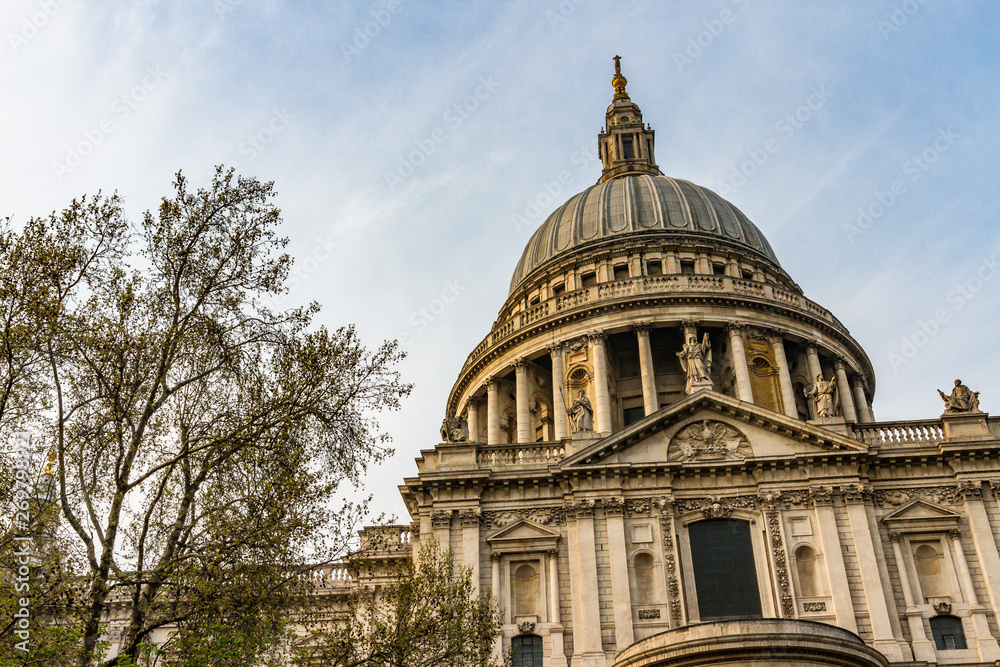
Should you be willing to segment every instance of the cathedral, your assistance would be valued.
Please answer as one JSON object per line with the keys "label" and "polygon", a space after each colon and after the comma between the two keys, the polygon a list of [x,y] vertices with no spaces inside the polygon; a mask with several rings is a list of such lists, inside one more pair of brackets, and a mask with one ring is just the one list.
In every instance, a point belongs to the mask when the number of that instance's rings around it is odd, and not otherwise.
{"label": "cathedral", "polygon": [[416,475],[399,486],[413,523],[365,531],[368,552],[409,553],[429,538],[450,549],[472,572],[479,589],[498,597],[505,616],[495,638],[497,655],[510,652],[517,667],[607,667],[687,665],[1000,665],[1000,420],[981,411],[978,394],[958,380],[941,392],[942,414],[912,421],[877,421],[871,407],[877,382],[871,360],[838,317],[802,293],[756,225],[732,204],[704,187],[662,174],[655,161],[654,133],[629,95],[616,57],[612,99],[598,143],[603,172],[596,184],[566,201],[534,232],[514,268],[509,293],[489,331],[465,361],[447,400],[440,444],[420,452]]}

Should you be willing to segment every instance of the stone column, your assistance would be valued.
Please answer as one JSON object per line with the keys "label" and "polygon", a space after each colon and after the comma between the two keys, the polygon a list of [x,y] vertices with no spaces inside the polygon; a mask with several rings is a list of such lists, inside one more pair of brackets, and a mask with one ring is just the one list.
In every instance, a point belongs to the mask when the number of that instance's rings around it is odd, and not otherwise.
{"label": "stone column", "polygon": [[[498,601],[505,614],[509,608],[509,603],[501,593],[501,555],[495,552],[490,554],[492,569],[492,588],[491,593]],[[501,665],[503,661],[503,639],[501,630],[498,628],[495,635],[493,656]],[[507,622],[506,617],[502,621]]]}
{"label": "stone column", "polygon": [[855,409],[854,400],[851,391],[846,372],[845,360],[837,358],[834,365],[843,418],[849,422],[857,422],[857,413]]}
{"label": "stone column", "polygon": [[778,378],[782,399],[784,415],[797,419],[798,415],[790,374],[790,371],[784,347],[783,336],[781,332],[774,332],[769,337],[770,341],[779,373]]}
{"label": "stone column", "polygon": [[[990,524],[982,496],[983,490],[981,483],[963,480],[960,484],[960,491],[963,497],[970,530],[981,572],[984,579],[991,608],[995,611],[1000,611],[1000,554]],[[996,481],[991,489],[995,500],[997,493]],[[982,652],[984,647],[980,646],[981,660],[989,659]],[[979,635],[980,644],[990,634]]]}
{"label": "stone column", "polygon": [[624,498],[606,498],[602,501],[606,520],[610,560],[611,582],[617,651],[622,650],[634,643],[634,635],[632,621],[632,607],[630,595],[624,521]]}
{"label": "stone column", "polygon": [[827,568],[833,607],[838,626],[855,633],[858,631],[851,593],[846,583],[848,579],[833,504],[831,487],[814,487],[809,490],[815,505],[815,514],[818,532],[822,546],[824,559]]}
{"label": "stone column", "polygon": [[606,434],[611,432],[611,422],[610,399],[608,388],[608,366],[604,334],[601,330],[589,335],[593,355],[595,394],[595,430],[600,434]]}
{"label": "stone column", "polygon": [[898,573],[906,607],[905,613],[911,636],[911,644],[915,661],[936,662],[935,644],[927,638],[925,630],[921,611],[917,609],[912,588],[902,550],[900,546],[901,537],[899,533],[894,532],[889,535],[892,545]]}
{"label": "stone column", "polygon": [[461,509],[459,513],[462,530],[462,538],[463,560],[466,567],[470,568],[472,576],[471,577],[474,590],[478,595],[480,588],[480,565],[479,561],[480,549],[480,508]]}
{"label": "stone column", "polygon": [[963,596],[970,606],[969,614],[975,631],[975,640],[981,661],[990,661],[1000,658],[1000,646],[991,634],[986,616],[987,610],[978,603],[973,582],[961,538],[961,530],[954,529],[948,532],[952,542],[952,550],[960,572],[960,577]]}
{"label": "stone column", "polygon": [[571,584],[575,603],[573,623],[574,667],[603,667],[607,664],[602,645],[597,579],[596,552],[593,513],[593,501],[577,501],[571,511],[573,517],[568,526]]}
{"label": "stone column", "polygon": [[881,547],[875,544],[862,497],[862,490],[856,485],[850,485],[842,488],[860,572],[865,599],[868,610],[873,636],[872,646],[883,653],[891,662],[902,662],[907,660],[900,644],[893,635],[885,591],[882,586],[879,564],[876,556]]}
{"label": "stone column", "polygon": [[650,340],[650,323],[640,323],[635,326],[638,344],[640,367],[644,404],[644,411],[647,416],[659,409],[658,399]]}
{"label": "stone column", "polygon": [[487,379],[487,444],[500,444],[500,416],[499,393],[499,381],[492,377]]}
{"label": "stone column", "polygon": [[517,444],[530,443],[535,439],[531,437],[531,419],[529,389],[526,361],[518,358],[515,362],[515,373],[516,383],[515,392],[516,396]]}
{"label": "stone column", "polygon": [[558,572],[558,552],[554,550],[547,553],[548,562],[549,608],[550,637],[552,644],[552,649],[550,657],[550,664],[554,667],[567,667],[563,638],[563,630],[560,618]]}
{"label": "stone column", "polygon": [[854,397],[856,410],[859,422],[864,423],[871,423],[875,421],[866,393],[863,380],[860,375],[855,374],[850,377]]}
{"label": "stone column", "polygon": [[552,364],[553,403],[555,439],[559,440],[569,435],[566,407],[564,363],[562,345],[557,345],[549,348]]}
{"label": "stone column", "polygon": [[480,404],[480,399],[476,397],[471,397],[466,401],[467,411],[467,423],[469,434],[469,438],[470,442],[480,442],[480,434],[479,415],[478,408]]}
{"label": "stone column", "polygon": [[805,348],[809,373],[809,379],[810,383],[814,383],[817,375],[822,375],[822,370],[818,353],[818,348],[816,344],[809,344]]}
{"label": "stone column", "polygon": [[739,324],[733,324],[728,327],[731,351],[736,379],[738,398],[742,401],[753,403],[753,398],[744,344]]}
{"label": "stone column", "polygon": [[451,510],[432,510],[431,515],[431,519],[433,534],[433,538],[437,543],[439,549],[445,550],[450,548]]}

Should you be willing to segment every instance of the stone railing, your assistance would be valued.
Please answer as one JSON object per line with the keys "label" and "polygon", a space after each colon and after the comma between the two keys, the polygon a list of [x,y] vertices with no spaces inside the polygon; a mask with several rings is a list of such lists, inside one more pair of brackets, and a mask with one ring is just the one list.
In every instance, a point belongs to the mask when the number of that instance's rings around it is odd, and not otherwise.
{"label": "stone railing", "polygon": [[490,334],[479,344],[468,358],[463,369],[473,364],[493,347],[523,328],[531,326],[550,317],[562,315],[572,310],[589,307],[604,301],[647,295],[662,295],[676,293],[730,294],[773,301],[785,306],[799,309],[830,324],[846,333],[846,329],[830,311],[800,295],[771,284],[726,276],[694,274],[674,274],[630,278],[582,288],[548,299],[496,322]]}
{"label": "stone railing", "polygon": [[347,588],[351,586],[354,581],[346,563],[336,563],[323,566],[313,571],[313,583],[320,588]]}
{"label": "stone railing", "polygon": [[527,444],[491,445],[480,446],[477,455],[477,464],[484,468],[496,468],[512,466],[544,466],[562,460],[566,454],[565,449],[560,443],[539,444],[533,443]]}
{"label": "stone railing", "polygon": [[412,550],[412,531],[409,525],[391,525],[389,526],[377,526],[364,528],[360,533],[360,551],[395,552],[408,552]]}
{"label": "stone railing", "polygon": [[932,443],[942,441],[944,437],[942,425],[939,420],[915,420],[911,421],[885,422],[873,424],[856,424],[852,426],[856,438],[870,445],[882,445]]}

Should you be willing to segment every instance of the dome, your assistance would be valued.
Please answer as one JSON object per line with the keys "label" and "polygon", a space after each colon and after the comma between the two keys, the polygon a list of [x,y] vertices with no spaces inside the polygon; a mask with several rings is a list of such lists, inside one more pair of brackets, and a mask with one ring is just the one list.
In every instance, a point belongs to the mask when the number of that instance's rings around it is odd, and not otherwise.
{"label": "dome", "polygon": [[601,182],[574,196],[549,216],[529,240],[515,269],[510,286],[511,293],[533,272],[555,258],[571,253],[583,247],[636,234],[668,234],[672,237],[685,236],[715,239],[757,254],[780,266],[772,248],[761,232],[740,210],[714,192],[684,180],[658,175],[640,174],[623,176]]}

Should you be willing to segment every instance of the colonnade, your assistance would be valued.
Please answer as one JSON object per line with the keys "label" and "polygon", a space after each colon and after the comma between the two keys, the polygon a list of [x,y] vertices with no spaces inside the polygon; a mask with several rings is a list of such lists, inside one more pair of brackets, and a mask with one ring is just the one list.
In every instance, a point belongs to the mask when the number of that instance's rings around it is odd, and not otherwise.
{"label": "colonnade", "polygon": [[[594,432],[608,435],[612,430],[611,398],[609,391],[609,365],[604,332],[599,331],[586,335],[592,372],[589,382],[594,400]],[[874,421],[861,376],[855,373],[848,375],[848,366],[845,360],[838,358],[833,361],[834,377],[839,394],[842,415],[847,422],[869,423]],[[565,381],[567,345],[557,344],[547,348],[551,359],[553,380],[552,395],[554,440],[559,440],[572,434],[573,429],[566,411],[576,397],[566,394],[571,389]],[[637,339],[644,412],[648,415],[660,409],[650,337],[651,325],[643,321],[632,326]],[[525,444],[534,442],[529,377],[529,360],[519,358],[514,361],[515,388],[516,443]],[[735,378],[736,395],[741,401],[754,402],[742,324],[729,324],[727,331]],[[799,418],[782,332],[773,330],[767,334],[776,366],[782,406],[785,416]],[[494,375],[486,379],[487,444],[501,444],[501,418],[500,379]],[[812,343],[805,346],[805,355],[810,381],[823,374],[818,344]],[[466,403],[469,432],[474,440],[479,432],[479,397],[472,397]],[[816,417],[810,401],[810,418]]]}

